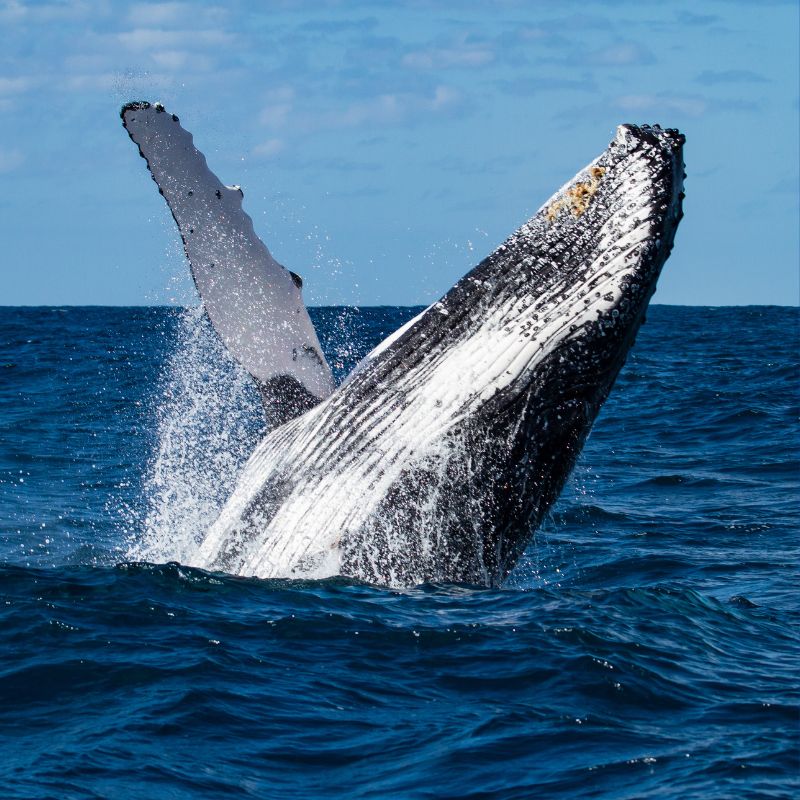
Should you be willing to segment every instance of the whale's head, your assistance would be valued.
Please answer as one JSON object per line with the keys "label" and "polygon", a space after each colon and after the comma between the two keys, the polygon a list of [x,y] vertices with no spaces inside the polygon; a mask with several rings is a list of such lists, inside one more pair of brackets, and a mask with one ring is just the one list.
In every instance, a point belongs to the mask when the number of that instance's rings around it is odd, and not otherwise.
{"label": "whale's head", "polygon": [[[683,199],[683,134],[660,127],[621,125],[607,149],[543,205],[535,215],[437,302],[375,350],[351,382],[367,399],[380,386],[381,407],[371,406],[373,427],[384,414],[406,417],[405,424],[394,424],[393,434],[406,438],[400,462],[410,485],[422,495],[415,506],[425,506],[425,491],[438,493],[434,505],[441,517],[427,524],[454,528],[445,539],[453,557],[479,563],[478,578],[492,583],[510,570],[535,526],[556,498],[634,340],[664,263],[671,250]],[[448,520],[441,516],[443,491],[453,495]],[[464,568],[464,579],[475,579],[474,567]],[[442,573],[454,574],[452,563]]]}

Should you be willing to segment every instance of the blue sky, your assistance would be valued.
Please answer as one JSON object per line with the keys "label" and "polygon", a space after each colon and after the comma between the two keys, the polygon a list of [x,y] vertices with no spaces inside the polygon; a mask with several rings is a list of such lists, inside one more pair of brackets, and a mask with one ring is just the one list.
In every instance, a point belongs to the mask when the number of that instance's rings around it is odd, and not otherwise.
{"label": "blue sky", "polygon": [[173,221],[118,118],[120,104],[131,99],[159,100],[179,116],[223,182],[241,184],[257,230],[279,260],[304,277],[308,304],[428,304],[496,246],[583,165],[604,149],[620,122],[657,122],[686,132],[686,214],[654,302],[709,304],[798,303],[798,2],[695,1],[423,2],[204,2],[126,3],[109,0],[30,2],[0,2],[0,242],[0,304],[138,304],[195,301]]}

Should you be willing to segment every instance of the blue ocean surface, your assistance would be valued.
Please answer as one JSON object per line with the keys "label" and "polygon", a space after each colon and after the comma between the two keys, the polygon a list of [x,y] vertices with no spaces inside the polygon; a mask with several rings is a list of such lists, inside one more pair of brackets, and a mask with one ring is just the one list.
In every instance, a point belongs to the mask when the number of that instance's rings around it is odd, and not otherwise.
{"label": "blue ocean surface", "polygon": [[[163,308],[0,308],[0,798],[791,798],[800,790],[800,474],[798,430],[800,311],[795,308],[693,308],[654,306],[569,482],[504,588],[430,585],[399,591],[338,579],[319,582],[269,581],[207,573],[181,564],[229,494],[238,470],[264,431],[258,400],[250,381],[224,354],[199,311]],[[411,308],[312,308],[328,358],[341,378],[374,344],[419,310]]]}

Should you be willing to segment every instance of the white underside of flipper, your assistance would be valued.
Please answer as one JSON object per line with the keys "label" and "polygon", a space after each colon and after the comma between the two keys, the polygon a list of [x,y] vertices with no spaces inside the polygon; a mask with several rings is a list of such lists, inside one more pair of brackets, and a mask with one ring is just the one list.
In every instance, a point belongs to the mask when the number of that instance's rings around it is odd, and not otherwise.
{"label": "white underside of flipper", "polygon": [[300,280],[278,263],[255,233],[251,218],[242,208],[242,191],[237,187],[225,187],[208,168],[205,157],[194,145],[191,134],[181,127],[177,116],[167,113],[160,104],[129,103],[122,110],[123,124],[145,159],[153,178],[167,202],[179,228],[195,282],[213,326],[230,352],[263,385],[285,376],[296,379],[314,398],[324,399],[334,390],[334,381],[301,296]]}

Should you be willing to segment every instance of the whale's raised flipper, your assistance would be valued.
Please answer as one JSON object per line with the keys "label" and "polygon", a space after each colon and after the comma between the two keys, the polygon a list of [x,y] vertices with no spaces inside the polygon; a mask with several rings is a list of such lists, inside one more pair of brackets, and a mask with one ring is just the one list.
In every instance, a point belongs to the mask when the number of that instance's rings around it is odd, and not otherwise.
{"label": "whale's raised flipper", "polygon": [[334,391],[334,381],[301,296],[302,280],[279,264],[255,233],[251,218],[242,208],[242,193],[239,187],[225,187],[208,167],[204,156],[194,145],[191,134],[182,128],[177,116],[166,112],[163,105],[132,101],[121,109],[123,124],[145,161],[179,228],[195,283],[214,327],[230,352],[253,376],[259,385],[270,422],[278,425],[311,408]]}

